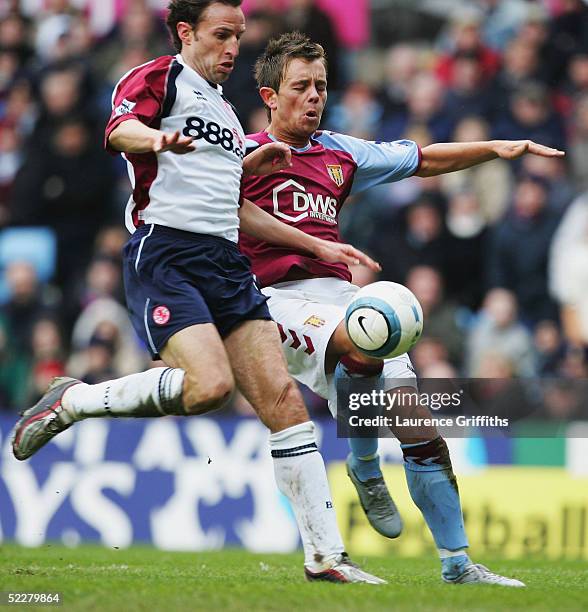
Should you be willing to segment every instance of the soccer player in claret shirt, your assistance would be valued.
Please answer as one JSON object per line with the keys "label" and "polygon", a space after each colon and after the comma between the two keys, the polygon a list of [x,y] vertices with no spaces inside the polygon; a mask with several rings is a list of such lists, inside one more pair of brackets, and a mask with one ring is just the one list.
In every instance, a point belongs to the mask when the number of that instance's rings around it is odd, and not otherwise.
{"label": "soccer player in claret shirt", "polygon": [[[161,357],[167,366],[91,386],[69,378],[58,378],[39,402],[24,413],[15,430],[12,448],[17,459],[26,459],[76,421],[91,417],[151,417],[201,414],[225,404],[236,383],[271,432],[270,444],[277,484],[293,505],[305,551],[305,571],[308,579],[379,584],[384,581],[361,570],[346,556],[337,525],[323,461],[317,448],[315,432],[295,382],[288,375],[276,324],[271,321],[265,298],[254,283],[248,262],[237,249],[241,174],[268,172],[289,166],[290,150],[285,144],[270,144],[243,162],[245,134],[230,104],[223,98],[221,85],[232,72],[245,24],[239,0],[172,0],[167,21],[178,55],[158,58],[128,72],[115,87],[112,113],[106,129],[106,145],[112,152],[125,152],[134,189],[127,208],[127,226],[133,235],[124,248],[124,277],[127,302],[133,326],[155,358]],[[308,250],[351,261],[363,257],[350,246],[334,252],[330,245],[291,229],[277,241],[305,240]],[[248,212],[242,228],[254,232],[271,231],[273,240],[285,226],[247,201],[242,208]]]}
{"label": "soccer player in claret shirt", "polygon": [[[387,143],[370,142],[333,132],[317,131],[327,98],[327,64],[322,47],[296,32],[271,41],[257,62],[255,72],[260,94],[268,113],[269,124],[265,131],[247,137],[259,145],[274,142],[286,143],[292,148],[292,166],[272,175],[244,179],[244,195],[282,222],[334,243],[339,240],[337,217],[347,196],[382,183],[396,181],[412,175],[430,176],[462,169],[496,158],[515,159],[526,153],[552,157],[564,153],[529,141],[505,141],[435,144],[420,149],[415,142],[405,140]],[[383,361],[369,358],[355,349],[343,325],[346,307],[358,289],[350,283],[351,275],[346,265],[326,262],[295,249],[278,247],[243,235],[239,244],[252,263],[253,271],[269,300],[270,312],[280,328],[290,373],[328,401],[332,412],[335,408],[335,380],[340,377],[372,377],[375,385],[388,385],[387,390],[397,393],[414,392],[416,377],[407,355]],[[434,427],[413,432],[394,431],[403,449],[405,470],[411,497],[422,512],[440,553],[443,580],[453,583],[489,583],[510,586],[524,586],[520,581],[499,576],[470,561],[458,491],[446,444]],[[375,439],[350,439],[351,452],[347,461],[348,473],[357,490],[371,526],[387,537],[398,537],[403,525],[382,477]]]}

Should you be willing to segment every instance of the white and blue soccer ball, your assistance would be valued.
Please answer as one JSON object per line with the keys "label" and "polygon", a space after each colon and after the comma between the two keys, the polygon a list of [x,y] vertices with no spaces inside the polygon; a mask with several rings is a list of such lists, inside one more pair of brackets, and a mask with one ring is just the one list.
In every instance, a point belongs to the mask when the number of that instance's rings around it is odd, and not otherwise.
{"label": "white and blue soccer ball", "polygon": [[348,334],[355,346],[364,354],[374,358],[387,359],[401,355],[413,348],[421,336],[423,328],[423,312],[420,304],[412,292],[401,284],[385,281],[381,281],[367,285],[358,291],[347,308],[345,321]]}

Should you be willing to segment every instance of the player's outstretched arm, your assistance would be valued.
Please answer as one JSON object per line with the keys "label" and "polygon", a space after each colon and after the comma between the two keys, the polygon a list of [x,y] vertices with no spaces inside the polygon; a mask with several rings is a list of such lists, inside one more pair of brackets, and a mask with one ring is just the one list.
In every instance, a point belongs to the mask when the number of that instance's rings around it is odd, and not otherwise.
{"label": "player's outstretched arm", "polygon": [[161,153],[168,151],[178,154],[184,154],[196,149],[191,138],[182,136],[179,131],[172,133],[165,132],[151,128],[135,119],[130,119],[121,123],[113,130],[108,139],[110,146],[116,150],[128,153],[146,153],[150,152]]}
{"label": "player's outstretched arm", "polygon": [[438,143],[426,146],[422,150],[422,158],[420,167],[416,174],[417,176],[426,177],[462,170],[496,158],[514,160],[526,154],[533,154],[545,157],[563,157],[565,152],[539,144],[529,140],[512,141],[504,140],[488,141],[461,143]]}
{"label": "player's outstretched arm", "polygon": [[241,231],[253,237],[275,245],[289,247],[299,251],[306,251],[329,263],[345,263],[349,265],[364,265],[376,272],[381,270],[380,265],[364,253],[350,245],[323,240],[309,235],[293,227],[279,221],[249,200],[245,198],[239,212]]}
{"label": "player's outstretched arm", "polygon": [[267,143],[257,148],[246,156],[243,161],[243,176],[256,175],[265,175],[288,168],[292,165],[291,158],[292,155],[290,147],[284,143],[277,143]]}

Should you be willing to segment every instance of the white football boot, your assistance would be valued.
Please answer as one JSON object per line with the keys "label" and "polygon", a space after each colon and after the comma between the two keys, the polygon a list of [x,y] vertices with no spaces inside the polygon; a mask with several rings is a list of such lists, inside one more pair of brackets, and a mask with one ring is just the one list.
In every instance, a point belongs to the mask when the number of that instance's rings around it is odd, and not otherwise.
{"label": "white football boot", "polygon": [[324,581],[338,583],[354,583],[379,584],[387,584],[386,581],[368,573],[363,570],[356,564],[352,562],[347,554],[344,552],[331,560],[310,569],[305,566],[305,576],[308,581]]}
{"label": "white football boot", "polygon": [[485,565],[470,563],[465,568],[462,574],[453,579],[443,578],[444,582],[451,584],[488,584],[509,587],[525,587],[526,585],[517,579],[505,577],[491,572]]}

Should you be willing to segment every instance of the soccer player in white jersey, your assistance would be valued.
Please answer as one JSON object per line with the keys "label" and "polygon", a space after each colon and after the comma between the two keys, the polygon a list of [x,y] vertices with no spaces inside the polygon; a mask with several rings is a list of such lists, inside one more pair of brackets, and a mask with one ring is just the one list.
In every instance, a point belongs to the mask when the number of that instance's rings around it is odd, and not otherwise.
{"label": "soccer player in white jersey", "polygon": [[[221,85],[231,74],[245,26],[240,0],[171,0],[167,22],[178,54],[159,58],[129,71],[115,87],[112,114],[106,130],[106,147],[125,153],[134,190],[127,208],[127,226],[133,234],[124,250],[124,272],[127,303],[134,327],[155,358],[161,357],[167,366],[91,386],[69,378],[57,379],[38,403],[26,411],[14,430],[13,451],[17,459],[26,459],[75,422],[88,417],[151,417],[201,414],[225,404],[236,383],[271,432],[270,444],[277,484],[291,502],[301,534],[305,555],[305,571],[307,579],[378,584],[384,581],[365,572],[349,561],[339,533],[322,458],[317,448],[315,432],[295,383],[288,375],[276,325],[270,319],[265,298],[255,286],[248,262],[237,250],[241,173],[272,171],[289,166],[290,150],[283,144],[267,146],[243,165],[246,136],[230,104],[223,98]],[[293,237],[279,234],[284,226],[247,202],[244,228],[254,232],[273,223],[272,236],[288,243]],[[352,248],[330,255],[348,260],[362,259]],[[311,238],[307,248],[329,253],[331,246]]]}
{"label": "soccer player in white jersey", "polygon": [[[327,97],[326,61],[322,47],[296,32],[271,41],[256,65],[256,77],[260,93],[268,113],[269,125],[265,131],[247,137],[261,144],[283,141],[292,148],[292,165],[281,172],[262,177],[248,176],[244,182],[244,195],[285,224],[334,243],[339,240],[337,217],[347,196],[378,184],[400,180],[411,175],[430,176],[467,168],[494,158],[515,159],[526,153],[552,157],[564,153],[529,141],[501,141],[435,144],[420,149],[415,142],[405,140],[391,143],[370,142],[331,132],[317,131]],[[253,270],[269,301],[270,312],[279,327],[291,375],[328,400],[333,412],[336,398],[334,380],[338,377],[373,377],[374,385],[386,384],[392,393],[414,392],[415,374],[407,355],[383,361],[369,358],[354,348],[344,326],[345,309],[358,289],[350,283],[351,275],[346,265],[326,262],[298,250],[274,246],[260,239],[242,236],[239,244],[252,261]],[[394,431],[403,449],[405,470],[410,493],[432,532],[442,563],[442,579],[455,584],[475,582],[524,587],[520,581],[499,576],[470,561],[458,491],[446,444],[434,427],[415,431]],[[347,461],[348,472],[372,526],[383,535],[397,538],[403,526],[384,482],[377,453],[377,439],[350,439],[351,452]]]}

